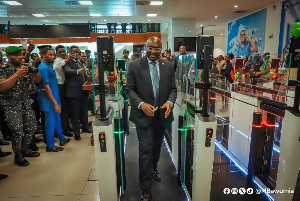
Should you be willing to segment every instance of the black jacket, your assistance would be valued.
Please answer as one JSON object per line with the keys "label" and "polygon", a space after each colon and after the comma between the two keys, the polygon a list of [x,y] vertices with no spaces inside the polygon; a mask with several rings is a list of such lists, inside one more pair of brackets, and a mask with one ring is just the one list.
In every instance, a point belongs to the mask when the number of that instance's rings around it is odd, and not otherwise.
{"label": "black jacket", "polygon": [[[130,100],[131,105],[131,109],[130,120],[138,126],[143,127],[148,127],[150,124],[153,117],[148,116],[140,109],[138,109],[139,103],[144,102],[155,106],[155,101],[148,61],[147,57],[143,57],[130,63],[128,68],[127,75],[127,94]],[[159,87],[159,95],[158,106],[161,107],[165,103],[170,100],[174,105],[176,100],[177,94],[177,90],[175,82],[175,73],[174,68],[172,63],[159,59],[160,80]],[[165,110],[160,110],[160,116],[163,120],[163,124],[166,125],[170,124],[174,119],[172,112],[166,120],[164,116]]]}
{"label": "black jacket", "polygon": [[77,70],[84,67],[78,60],[76,64],[74,60],[70,60],[72,61],[67,62],[63,67],[65,75],[65,83],[64,83],[66,91],[66,96],[69,98],[78,98],[83,95],[88,95],[88,93],[84,92],[82,88],[83,85],[86,81],[86,75],[78,74],[77,75]]}

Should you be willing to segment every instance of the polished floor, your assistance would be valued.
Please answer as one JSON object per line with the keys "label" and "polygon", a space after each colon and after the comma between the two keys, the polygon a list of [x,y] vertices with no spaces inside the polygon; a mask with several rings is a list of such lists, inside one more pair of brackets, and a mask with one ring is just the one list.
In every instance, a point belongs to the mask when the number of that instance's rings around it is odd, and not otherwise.
{"label": "polished floor", "polygon": [[[54,153],[45,151],[46,145],[43,143],[38,143],[41,155],[39,158],[28,158],[31,166],[25,167],[20,167],[13,164],[13,155],[4,158],[0,158],[0,173],[8,174],[8,178],[0,181],[0,201],[99,201],[97,181],[91,179],[94,167],[94,149],[90,144],[90,140],[91,134],[82,134],[82,141],[76,141],[72,139],[70,143],[65,146],[65,150],[62,152]],[[11,145],[7,146],[2,146],[3,151],[11,151]]]}

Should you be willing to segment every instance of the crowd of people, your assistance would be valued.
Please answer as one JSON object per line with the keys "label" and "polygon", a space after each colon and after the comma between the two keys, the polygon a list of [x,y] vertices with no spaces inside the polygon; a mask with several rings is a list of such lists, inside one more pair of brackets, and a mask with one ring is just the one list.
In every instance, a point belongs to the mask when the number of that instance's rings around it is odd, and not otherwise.
{"label": "crowd of people", "polygon": [[[20,46],[11,46],[6,48],[7,63],[4,61],[2,51],[0,57],[0,123],[3,139],[0,139],[0,145],[5,146],[9,145],[9,141],[11,141],[13,151],[15,155],[14,160],[15,164],[19,166],[28,166],[27,157],[39,157],[39,148],[35,145],[39,141],[44,141],[47,145],[46,152],[56,152],[63,151],[63,146],[70,142],[70,137],[74,137],[75,140],[81,140],[80,133],[93,133],[88,121],[89,93],[83,90],[82,86],[86,81],[88,76],[87,57],[86,52],[81,52],[78,46],[71,46],[66,50],[65,46],[59,45],[54,49],[49,45],[38,46],[39,54],[31,52],[35,49],[35,44],[30,44],[27,49]],[[0,147],[0,157],[8,156],[12,152],[3,152]],[[60,140],[59,147],[55,145],[54,136]],[[36,139],[35,134],[43,134],[43,139]],[[4,179],[8,176],[0,173],[0,179]]]}
{"label": "crowd of people", "polygon": [[[6,48],[7,62],[4,61],[2,53],[0,51],[0,123],[3,139],[0,139],[0,146],[6,146],[12,141],[12,148],[15,155],[14,161],[16,165],[23,166],[28,166],[29,162],[24,158],[29,157],[39,157],[39,149],[35,144],[41,140],[35,137],[35,134],[43,134],[43,140],[47,145],[46,152],[58,152],[63,150],[63,146],[70,142],[70,137],[74,137],[75,140],[81,140],[80,132],[92,133],[92,129],[89,124],[88,119],[88,110],[94,111],[92,98],[90,93],[83,90],[82,86],[91,74],[92,62],[97,65],[97,57],[96,52],[94,62],[90,57],[90,51],[81,52],[78,46],[73,46],[67,47],[60,45],[53,48],[49,45],[38,46],[39,54],[31,52],[35,49],[35,44],[29,44],[26,50],[23,46],[11,46]],[[270,53],[264,53],[263,60],[259,54],[243,58],[243,65],[238,68],[234,68],[236,59],[233,54],[219,55],[213,62],[213,66],[211,72],[225,78],[227,82],[232,83],[235,81],[234,73],[238,72],[249,73],[254,80],[252,84],[256,84],[259,79],[269,78],[271,70],[276,73],[279,69],[272,69],[270,63]],[[170,48],[166,49],[165,52],[160,54],[160,59],[173,63],[176,72],[179,57],[187,54],[185,45],[181,45],[179,49],[180,54],[177,56],[173,55]],[[140,54],[135,52],[129,59],[129,51],[125,48],[122,59],[126,61],[127,66],[133,61],[139,58]],[[0,157],[10,156],[11,152],[3,152],[0,147]],[[56,146],[54,142],[54,137],[58,137],[60,146]],[[1,174],[0,179],[6,178],[6,175]]]}

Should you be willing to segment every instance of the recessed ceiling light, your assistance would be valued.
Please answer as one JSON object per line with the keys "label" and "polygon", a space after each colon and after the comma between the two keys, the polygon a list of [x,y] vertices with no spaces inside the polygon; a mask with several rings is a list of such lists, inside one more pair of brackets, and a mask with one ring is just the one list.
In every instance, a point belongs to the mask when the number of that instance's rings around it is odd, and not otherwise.
{"label": "recessed ceiling light", "polygon": [[190,30],[189,32],[191,32]]}
{"label": "recessed ceiling light", "polygon": [[91,1],[77,1],[82,5],[93,5],[93,2]]}
{"label": "recessed ceiling light", "polygon": [[90,14],[90,16],[96,17],[100,17],[102,15],[100,14]]}
{"label": "recessed ceiling light", "polygon": [[151,1],[150,5],[162,5],[163,3],[163,1]]}
{"label": "recessed ceiling light", "polygon": [[238,5],[234,5],[235,8],[238,8]]}
{"label": "recessed ceiling light", "polygon": [[183,33],[182,35],[184,35]]}
{"label": "recessed ceiling light", "polygon": [[156,14],[147,14],[148,17],[156,17],[158,15]]}
{"label": "recessed ceiling light", "polygon": [[105,18],[104,21],[107,21]]}
{"label": "recessed ceiling light", "polygon": [[223,35],[223,33],[220,34]]}
{"label": "recessed ceiling light", "polygon": [[33,16],[38,17],[47,17],[45,15],[41,14],[32,14]]}
{"label": "recessed ceiling light", "polygon": [[201,24],[200,26],[202,27],[204,25]]}
{"label": "recessed ceiling light", "polygon": [[150,22],[152,20],[147,20]]}
{"label": "recessed ceiling light", "polygon": [[218,17],[219,16],[215,16],[216,20]]}
{"label": "recessed ceiling light", "polygon": [[4,3],[10,5],[22,5],[22,4],[16,1],[1,1]]}

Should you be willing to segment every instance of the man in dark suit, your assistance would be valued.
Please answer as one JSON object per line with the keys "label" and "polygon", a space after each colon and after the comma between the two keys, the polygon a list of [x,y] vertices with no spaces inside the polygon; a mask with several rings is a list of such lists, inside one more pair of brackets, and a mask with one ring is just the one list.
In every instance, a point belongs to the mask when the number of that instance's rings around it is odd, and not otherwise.
{"label": "man in dark suit", "polygon": [[146,56],[130,63],[127,72],[127,92],[131,105],[131,109],[130,120],[135,123],[139,142],[139,185],[142,192],[141,201],[150,201],[152,197],[150,189],[151,187],[151,174],[156,181],[160,182],[161,178],[157,166],[159,160],[165,127],[167,126],[174,120],[172,112],[172,108],[177,96],[174,68],[172,64],[159,58],[160,57],[162,45],[160,39],[156,37],[151,37],[147,42]]}
{"label": "man in dark suit", "polygon": [[80,122],[82,125],[82,132],[92,133],[88,126],[88,93],[82,90],[82,86],[86,80],[86,73],[87,69],[80,63],[79,59],[79,55],[80,51],[78,46],[71,46],[69,49],[70,54],[74,54],[74,59],[67,62],[64,67],[65,78],[66,96],[68,98],[69,110],[70,117],[73,127],[75,140],[81,140],[80,133]]}

